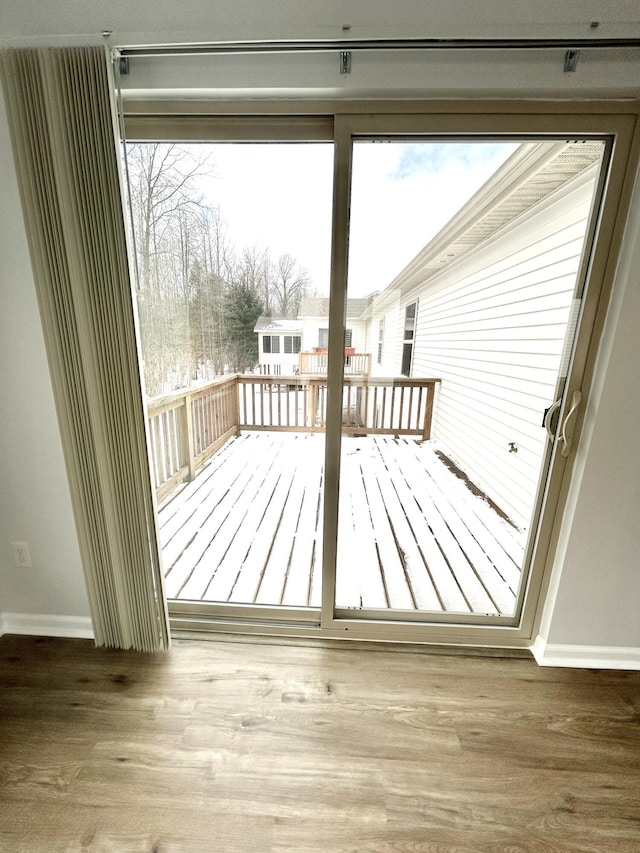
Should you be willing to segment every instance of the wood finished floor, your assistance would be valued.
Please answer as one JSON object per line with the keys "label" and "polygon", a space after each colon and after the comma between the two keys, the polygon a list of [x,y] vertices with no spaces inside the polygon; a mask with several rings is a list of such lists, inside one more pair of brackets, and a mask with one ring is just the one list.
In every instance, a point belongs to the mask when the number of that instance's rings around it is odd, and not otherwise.
{"label": "wood finished floor", "polygon": [[[386,436],[346,437],[342,449],[338,552],[336,586],[338,607],[483,614],[513,614],[520,578],[525,538],[443,465],[430,444]],[[197,476],[158,512],[167,598],[301,607],[321,605],[322,490],[325,437],[302,433],[250,432],[228,441]]]}
{"label": "wood finished floor", "polygon": [[5,853],[321,853],[444,853],[539,853],[579,851],[629,853],[640,850],[640,673],[539,668],[532,660],[441,655],[386,647],[335,647],[235,641],[178,641],[167,656],[94,649],[91,642],[4,636],[0,641],[0,852]]}

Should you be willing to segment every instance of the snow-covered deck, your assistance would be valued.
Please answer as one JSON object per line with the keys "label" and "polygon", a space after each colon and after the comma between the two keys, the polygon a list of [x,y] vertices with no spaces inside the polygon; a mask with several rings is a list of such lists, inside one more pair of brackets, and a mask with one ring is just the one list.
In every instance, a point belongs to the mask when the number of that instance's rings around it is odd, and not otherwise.
{"label": "snow-covered deck", "polygon": [[[341,608],[393,608],[434,612],[512,614],[519,583],[524,537],[452,473],[438,457],[430,443],[388,436],[344,437],[342,449],[336,604]],[[245,432],[222,445],[193,481],[183,486],[159,511],[160,538],[168,599],[317,607],[321,606],[323,435],[282,432]]]}

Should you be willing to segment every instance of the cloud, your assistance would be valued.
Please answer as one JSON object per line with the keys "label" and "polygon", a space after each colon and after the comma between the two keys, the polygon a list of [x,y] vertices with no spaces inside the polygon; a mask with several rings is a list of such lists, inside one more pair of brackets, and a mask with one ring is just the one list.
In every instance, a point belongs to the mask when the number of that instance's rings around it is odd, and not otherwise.
{"label": "cloud", "polygon": [[392,280],[495,172],[517,147],[519,143],[473,142],[363,142],[354,145],[349,265],[349,295],[357,296],[385,288]]}
{"label": "cloud", "polygon": [[455,165],[466,170],[481,169],[490,163],[495,171],[495,162],[503,162],[510,153],[518,147],[517,143],[477,142],[464,143],[448,142],[429,143],[425,142],[407,143],[399,143],[396,169],[388,176],[393,180],[402,180],[417,174],[423,175],[431,173],[436,174]]}

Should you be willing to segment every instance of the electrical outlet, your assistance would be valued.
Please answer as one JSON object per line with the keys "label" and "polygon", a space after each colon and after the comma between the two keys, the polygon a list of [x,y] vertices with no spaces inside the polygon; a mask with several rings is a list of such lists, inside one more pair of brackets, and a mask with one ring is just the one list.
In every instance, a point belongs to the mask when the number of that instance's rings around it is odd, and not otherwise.
{"label": "electrical outlet", "polygon": [[16,567],[25,568],[33,567],[32,566],[28,543],[24,542],[18,542],[12,541],[11,543],[13,551],[14,561]]}

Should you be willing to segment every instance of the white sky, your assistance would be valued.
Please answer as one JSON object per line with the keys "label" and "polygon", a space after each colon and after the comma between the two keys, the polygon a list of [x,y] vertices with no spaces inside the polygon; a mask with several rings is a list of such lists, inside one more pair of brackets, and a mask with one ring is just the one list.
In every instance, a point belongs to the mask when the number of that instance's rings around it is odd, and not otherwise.
{"label": "white sky", "polygon": [[[354,144],[350,239],[349,296],[361,296],[383,289],[486,181],[517,147],[516,143],[490,143],[364,142]],[[307,269],[319,294],[328,296],[329,288],[333,154],[333,144],[230,144],[209,146],[216,177],[203,183],[207,203],[219,207],[228,227],[228,237],[239,250],[245,245],[269,248],[273,259],[288,251]]]}

